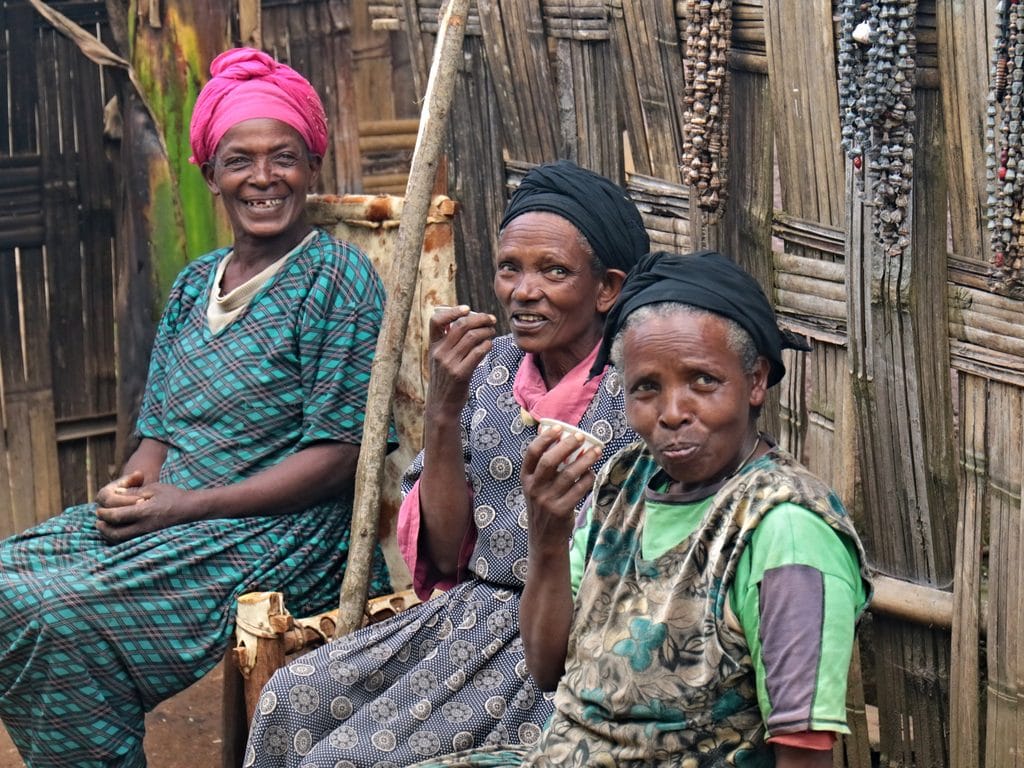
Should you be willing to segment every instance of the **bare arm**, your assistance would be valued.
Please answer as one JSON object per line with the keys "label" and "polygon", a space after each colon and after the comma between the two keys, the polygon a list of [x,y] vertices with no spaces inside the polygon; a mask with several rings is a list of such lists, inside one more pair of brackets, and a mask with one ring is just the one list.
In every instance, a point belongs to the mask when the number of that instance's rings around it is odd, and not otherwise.
{"label": "bare arm", "polygon": [[822,750],[804,749],[783,745],[774,745],[776,768],[831,768],[833,762],[831,750]]}
{"label": "bare arm", "polygon": [[333,442],[322,442],[310,446],[290,456],[281,462],[237,483],[219,487],[190,491],[160,483],[149,483],[138,488],[138,497],[131,506],[101,506],[97,511],[97,525],[105,537],[113,541],[122,541],[176,524],[207,519],[291,514],[336,496],[352,483],[359,454],[358,445]]}
{"label": "bare arm", "polygon": [[596,449],[588,450],[560,471],[556,468],[581,444],[574,440],[558,441],[560,434],[556,429],[542,433],[531,445],[524,459],[522,478],[529,519],[529,546],[527,578],[520,607],[520,623],[527,667],[542,690],[553,690],[564,672],[569,634],[573,616],[573,599],[569,562],[570,540],[576,513],[575,507],[592,491],[594,477],[589,468],[601,453]]}
{"label": "bare arm", "polygon": [[466,482],[460,431],[460,414],[468,398],[468,390],[473,371],[491,349],[495,319],[491,315],[477,314],[467,315],[468,308],[458,307],[437,312],[430,322],[430,339],[431,377],[425,409],[424,438],[424,467],[419,482],[421,522],[426,554],[441,576],[452,577],[457,573],[459,552],[472,523],[471,501]]}

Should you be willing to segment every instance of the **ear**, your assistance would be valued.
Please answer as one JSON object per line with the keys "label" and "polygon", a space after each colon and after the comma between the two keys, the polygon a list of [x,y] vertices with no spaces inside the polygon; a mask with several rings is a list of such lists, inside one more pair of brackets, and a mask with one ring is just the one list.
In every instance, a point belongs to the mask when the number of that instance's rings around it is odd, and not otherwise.
{"label": "ear", "polygon": [[209,161],[202,164],[201,171],[204,179],[209,189],[213,195],[218,196],[220,195],[220,190],[214,179],[215,173],[215,167],[213,161]]}
{"label": "ear", "polygon": [[762,406],[766,399],[768,388],[768,378],[770,371],[770,364],[767,358],[763,356],[759,356],[753,373],[751,375],[751,388],[749,402],[750,406],[754,408],[758,408]]}
{"label": "ear", "polygon": [[605,314],[610,311],[620,293],[627,274],[623,271],[615,269],[606,269],[597,295],[596,309],[599,314]]}
{"label": "ear", "polygon": [[309,185],[310,189],[314,188],[321,172],[323,159],[322,156],[310,154],[309,162],[311,171],[311,175]]}

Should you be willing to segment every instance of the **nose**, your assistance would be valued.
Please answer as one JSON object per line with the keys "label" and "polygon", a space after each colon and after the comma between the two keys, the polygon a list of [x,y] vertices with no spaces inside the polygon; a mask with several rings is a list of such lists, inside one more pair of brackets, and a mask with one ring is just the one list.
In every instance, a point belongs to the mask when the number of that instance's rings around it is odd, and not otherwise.
{"label": "nose", "polygon": [[512,299],[520,302],[524,302],[538,299],[541,294],[539,287],[539,283],[534,275],[526,272],[520,272],[516,280],[511,295]]}
{"label": "nose", "polygon": [[252,164],[251,171],[251,180],[253,184],[264,185],[268,184],[272,181],[273,173],[273,169],[272,164],[269,158],[255,158]]}
{"label": "nose", "polygon": [[659,419],[663,426],[669,429],[675,429],[691,422],[693,418],[693,411],[690,398],[685,388],[675,387],[665,391],[661,400],[661,407],[659,413]]}

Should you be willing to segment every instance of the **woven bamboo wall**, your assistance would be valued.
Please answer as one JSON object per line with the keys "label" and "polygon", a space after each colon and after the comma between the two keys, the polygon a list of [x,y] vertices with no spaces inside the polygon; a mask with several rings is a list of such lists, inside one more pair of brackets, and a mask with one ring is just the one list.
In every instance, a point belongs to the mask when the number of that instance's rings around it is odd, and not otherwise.
{"label": "woven bamboo wall", "polygon": [[[85,62],[74,45],[49,27],[27,3],[0,3],[0,29],[7,31],[0,43],[0,87],[17,97],[0,99],[0,419],[0,535],[6,536],[47,518],[65,505],[88,498],[108,476],[113,463],[116,426],[116,380],[114,334],[112,172],[103,135],[103,93],[111,90],[98,68]],[[103,2],[81,2],[65,11],[94,34],[105,35]]]}
{"label": "woven bamboo wall", "polygon": [[[850,699],[851,736],[836,757],[850,766],[868,768],[872,755],[884,765],[1001,766],[1017,761],[1021,715],[1022,528],[1024,469],[1024,304],[990,288],[985,214],[985,115],[996,0],[922,0],[918,5],[914,184],[908,219],[909,247],[893,257],[879,246],[870,222],[874,192],[840,150],[834,7],[830,0],[732,0],[727,171],[724,207],[713,216],[699,207],[679,167],[685,144],[683,98],[688,76],[680,23],[686,0],[481,0],[470,15],[450,137],[448,193],[463,205],[455,223],[460,298],[492,310],[491,256],[508,189],[532,163],[569,156],[629,185],[657,248],[682,249],[710,245],[735,255],[767,287],[785,324],[813,340],[814,352],[794,357],[767,422],[783,443],[836,487],[855,515],[875,567],[888,578],[865,624]],[[20,97],[0,102],[0,395],[4,419],[0,457],[0,535],[21,529],[94,490],[115,462],[113,322],[108,187],[87,180],[108,177],[99,132],[102,88],[94,67],[67,89],[36,62],[54,62],[55,72],[74,71],[77,54],[21,2],[0,5],[4,28],[15,30],[0,42],[0,78]],[[322,91],[357,81],[355,116],[332,103],[335,122],[365,144],[356,158],[350,141],[338,150],[334,179],[376,176],[377,189],[396,190],[404,183],[393,153],[407,153],[441,0],[264,0],[266,45],[308,72]],[[95,30],[102,3],[62,3]],[[36,110],[64,128],[61,135],[35,120]],[[376,147],[390,158],[368,160]]]}
{"label": "woven bamboo wall", "polygon": [[[457,224],[474,248],[459,254],[462,270],[489,276],[495,214],[530,164],[563,155],[624,181],[637,200],[656,247],[682,249],[712,245],[736,256],[767,288],[784,323],[814,342],[811,354],[788,357],[789,372],[767,424],[789,448],[836,487],[854,514],[880,578],[879,594],[864,624],[849,704],[852,733],[835,755],[840,764],[868,768],[873,758],[883,765],[998,766],[1015,764],[1021,728],[1021,620],[1024,436],[1024,304],[990,288],[985,220],[985,110],[996,1],[921,0],[917,7],[913,187],[907,218],[908,246],[895,256],[879,243],[870,219],[877,191],[840,149],[836,6],[827,0],[732,0],[729,70],[728,168],[725,205],[714,214],[699,208],[680,166],[686,136],[683,100],[688,75],[681,19],[689,3],[682,0],[519,0],[509,4],[478,0],[467,25],[467,63],[453,127],[449,194],[489,214]],[[421,83],[439,0],[380,0],[370,12],[421,48]],[[490,287],[484,279],[459,286],[464,301],[488,305]],[[500,185],[492,179],[494,158],[502,158]]]}

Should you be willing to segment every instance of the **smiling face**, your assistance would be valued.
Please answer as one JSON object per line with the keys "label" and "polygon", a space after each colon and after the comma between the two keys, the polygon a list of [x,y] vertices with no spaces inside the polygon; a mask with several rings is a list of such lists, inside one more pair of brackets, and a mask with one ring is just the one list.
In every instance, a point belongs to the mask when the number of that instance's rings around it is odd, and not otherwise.
{"label": "smiling face", "polygon": [[289,242],[294,245],[309,231],[304,219],[306,196],[316,182],[321,166],[320,158],[311,156],[301,136],[291,127],[280,121],[267,118],[245,120],[225,132],[211,161],[203,166],[203,174],[211,191],[222,198],[235,238],[236,249],[248,243],[259,244]]}
{"label": "smiling face", "polygon": [[601,337],[604,315],[611,307],[621,288],[624,272],[606,269],[603,275],[595,274],[592,257],[582,245],[580,232],[566,219],[549,212],[528,212],[517,217],[507,224],[501,235],[497,252],[494,285],[495,294],[505,308],[511,329],[519,346],[539,357],[549,387],[590,353]]}
{"label": "smiling face", "polygon": [[747,456],[755,440],[756,413],[766,398],[768,367],[767,359],[759,357],[752,373],[746,372],[739,352],[730,344],[728,324],[721,316],[678,311],[665,316],[654,316],[624,331],[622,355],[627,421],[646,443],[659,465],[681,486],[676,490],[690,490],[711,484],[732,473]]}

